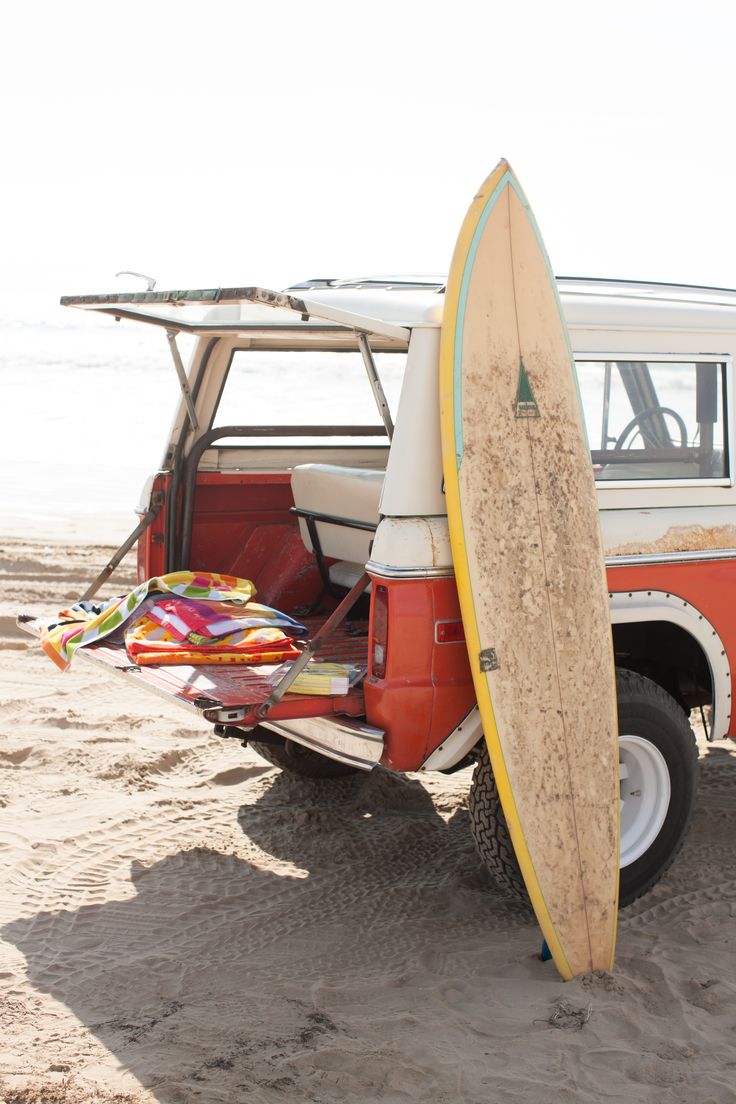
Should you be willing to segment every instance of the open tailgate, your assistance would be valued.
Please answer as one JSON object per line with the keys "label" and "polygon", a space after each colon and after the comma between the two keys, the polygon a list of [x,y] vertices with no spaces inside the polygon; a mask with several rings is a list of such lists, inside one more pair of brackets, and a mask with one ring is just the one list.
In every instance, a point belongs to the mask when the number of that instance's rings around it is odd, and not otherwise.
{"label": "open tailgate", "polygon": [[[112,636],[78,649],[74,658],[98,664],[134,684],[179,703],[212,723],[251,727],[263,722],[258,710],[273,691],[272,668],[238,665],[169,666],[141,667],[132,662],[122,641]],[[328,716],[336,713],[358,718],[365,712],[362,687],[356,686],[343,696],[307,695],[289,692],[269,710],[268,721]],[[365,665],[367,654],[367,622],[352,621],[337,627],[320,651],[320,659],[329,662]],[[41,624],[33,615],[21,614],[17,622],[19,627],[33,635],[40,636]],[[320,629],[323,618],[302,618],[310,638]]]}

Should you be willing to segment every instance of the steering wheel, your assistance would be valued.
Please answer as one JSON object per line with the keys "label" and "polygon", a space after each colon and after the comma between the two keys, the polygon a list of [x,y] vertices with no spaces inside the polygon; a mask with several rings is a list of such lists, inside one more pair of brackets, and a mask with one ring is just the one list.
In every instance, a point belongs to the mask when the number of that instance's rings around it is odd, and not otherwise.
{"label": "steering wheel", "polygon": [[626,441],[633,430],[641,430],[641,423],[660,415],[667,415],[673,418],[677,425],[680,435],[680,442],[678,447],[683,448],[687,447],[687,428],[683,419],[678,412],[669,407],[653,406],[641,411],[630,420],[619,435],[614,445],[614,450],[623,449]]}

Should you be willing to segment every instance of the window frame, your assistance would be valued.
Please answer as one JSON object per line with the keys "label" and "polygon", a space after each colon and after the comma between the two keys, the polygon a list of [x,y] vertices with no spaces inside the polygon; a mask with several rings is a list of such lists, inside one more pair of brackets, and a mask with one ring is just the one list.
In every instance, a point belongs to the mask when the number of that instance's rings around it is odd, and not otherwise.
{"label": "window frame", "polygon": [[687,353],[669,353],[659,352],[645,353],[619,350],[615,352],[607,350],[584,351],[575,349],[573,353],[576,383],[580,399],[581,413],[583,408],[577,372],[577,363],[599,363],[625,361],[651,364],[664,363],[714,363],[723,366],[721,399],[723,409],[726,476],[709,478],[698,477],[692,478],[679,477],[654,479],[595,479],[597,490],[647,490],[667,488],[720,487],[728,488],[734,486],[734,474],[732,460],[734,453],[734,419],[730,415],[730,397],[733,392],[733,367],[731,355],[726,353],[721,354],[697,352]]}
{"label": "window frame", "polygon": [[[221,427],[217,422],[222,400],[229,381],[234,362],[240,353],[293,353],[354,354],[361,360],[365,373],[363,378],[372,402],[373,409],[382,415],[378,395],[366,370],[365,355],[358,342],[356,333],[354,345],[343,347],[325,347],[311,348],[298,344],[286,346],[266,346],[238,343],[231,348],[213,406],[207,431],[228,427],[225,422]],[[372,431],[379,430],[386,434],[386,442],[375,448],[385,448],[390,439],[384,419],[381,423],[369,424],[364,427],[357,427],[355,423],[335,425],[335,431],[343,428],[346,432],[340,436],[359,438],[364,435],[354,433],[356,428],[368,428],[370,437],[377,435]],[[381,395],[383,391],[383,384],[375,362],[376,357],[390,354],[404,356],[404,373],[409,349],[400,347],[374,348],[370,343],[371,334],[367,334],[368,348],[376,369]],[[288,441],[314,436],[309,430],[315,427],[294,422],[293,426],[282,425],[280,429],[292,431],[277,434],[281,438]],[[220,446],[224,448],[240,448],[249,447],[244,444]],[[324,445],[336,449],[351,447],[343,443],[334,446]],[[338,432],[333,432],[330,436],[336,436]],[[279,444],[279,448],[290,447]],[[397,403],[400,399],[400,388]]]}

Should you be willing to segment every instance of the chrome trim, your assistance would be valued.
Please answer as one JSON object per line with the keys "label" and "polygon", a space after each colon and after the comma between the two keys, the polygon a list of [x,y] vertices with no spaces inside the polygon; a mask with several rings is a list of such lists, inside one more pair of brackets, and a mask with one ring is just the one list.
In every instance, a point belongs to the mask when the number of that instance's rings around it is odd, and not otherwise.
{"label": "chrome trim", "polygon": [[335,716],[262,721],[263,726],[320,754],[343,763],[368,771],[372,769],[381,761],[384,745],[384,731],[353,718]]}
{"label": "chrome trim", "polygon": [[147,285],[147,291],[154,291],[157,279],[131,270],[123,270],[116,273],[116,277],[119,277],[123,275],[129,275],[143,279]]}
{"label": "chrome trim", "polygon": [[698,353],[666,352],[660,351],[652,352],[612,350],[607,348],[602,350],[574,349],[574,361],[581,361],[586,363],[611,361],[615,362],[621,360],[651,363],[692,363],[701,362],[725,364],[731,359],[732,354],[726,351],[719,353]]}
{"label": "chrome trim", "polygon": [[[636,553],[621,555],[611,554],[605,556],[605,566],[614,568],[636,566],[736,559],[736,548],[717,549],[653,554]],[[397,567],[369,560],[365,568],[370,574],[389,579],[399,579],[414,578],[418,579],[454,576],[454,570],[451,566],[443,567]]]}
{"label": "chrome trim", "polygon": [[462,760],[483,737],[482,723],[478,707],[474,706],[468,714],[460,723],[429,756],[418,769],[419,771],[436,770],[447,770]]}
{"label": "chrome trim", "polygon": [[[605,555],[605,565],[608,568],[642,566],[662,564],[689,563],[701,561],[706,562],[736,559],[736,548],[719,549],[652,554],[637,553],[621,555]],[[369,574],[388,579],[418,579],[448,577],[454,576],[454,570],[451,566],[426,568],[418,567],[395,567],[369,560],[365,567]]]}
{"label": "chrome trim", "polygon": [[[660,324],[650,325],[643,321],[627,323],[613,321],[602,326],[586,320],[585,322],[568,322],[568,328],[572,334],[576,332],[588,332],[600,333],[604,330],[615,332],[676,334],[705,333],[712,335],[731,336],[736,328],[732,325],[728,327],[700,324],[696,326],[691,324],[681,326]],[[693,303],[687,304],[695,307],[706,304]]]}
{"label": "chrome trim", "polygon": [[708,562],[720,560],[729,560],[736,559],[736,548],[725,548],[699,551],[663,553],[659,554],[640,554],[610,555],[605,557],[605,567],[624,567],[654,565],[659,564],[689,563],[701,561]]}
{"label": "chrome trim", "polygon": [[422,579],[454,576],[453,566],[429,567],[414,566],[406,567],[396,567],[371,560],[366,563],[366,569],[369,574],[388,579]]}
{"label": "chrome trim", "polygon": [[[696,477],[692,478],[632,479],[595,479],[595,486],[597,491],[606,490],[624,490],[628,491],[662,489],[678,489],[687,490],[691,488],[713,488],[722,487],[727,488],[733,485],[733,480],[729,477],[723,477],[705,478]],[[602,505],[601,509],[609,509]]]}

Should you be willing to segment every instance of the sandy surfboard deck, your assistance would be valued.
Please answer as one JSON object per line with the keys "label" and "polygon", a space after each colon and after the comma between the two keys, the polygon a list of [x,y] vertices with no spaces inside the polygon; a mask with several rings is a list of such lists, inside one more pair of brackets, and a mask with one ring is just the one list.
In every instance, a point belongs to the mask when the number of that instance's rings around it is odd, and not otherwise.
{"label": "sandy surfboard deck", "polygon": [[473,678],[499,795],[530,898],[560,974],[565,978],[613,966],[616,930],[619,838],[619,789],[615,683],[608,602],[593,474],[582,423],[568,340],[548,259],[527,201],[507,163],[502,161],[482,186],[468,212],[455,249],[444,307],[440,376],[443,464],[453,556]]}

